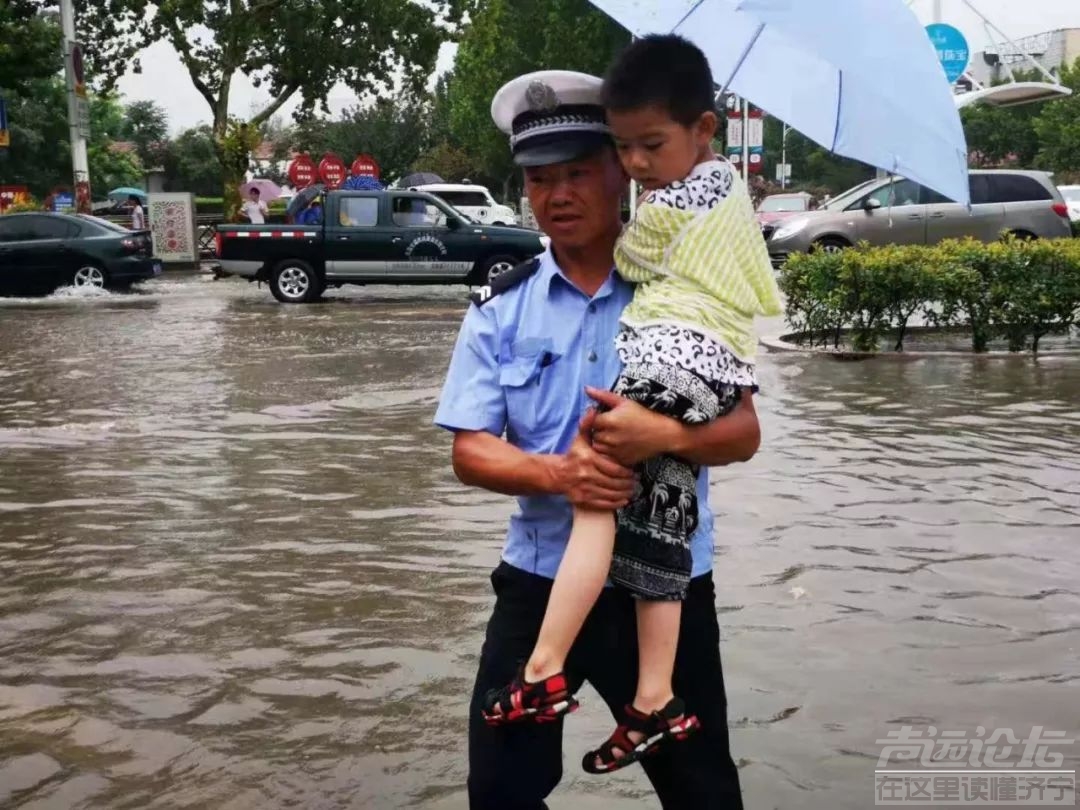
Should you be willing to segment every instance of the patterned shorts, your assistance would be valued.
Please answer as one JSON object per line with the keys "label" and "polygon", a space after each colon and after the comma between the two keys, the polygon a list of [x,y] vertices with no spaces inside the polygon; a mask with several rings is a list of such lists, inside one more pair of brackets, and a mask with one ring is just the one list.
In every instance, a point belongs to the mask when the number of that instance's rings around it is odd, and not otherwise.
{"label": "patterned shorts", "polygon": [[[689,424],[703,424],[729,413],[739,403],[742,387],[756,389],[754,368],[732,356],[731,352],[712,338],[682,327],[664,325],[640,329],[622,328],[615,344],[625,366],[612,391],[640,403],[654,411]],[[682,600],[685,596],[691,573],[690,539],[698,525],[697,479],[700,466],[666,454],[646,461],[637,467],[638,484],[632,501],[617,514],[617,529],[610,581],[628,589],[635,597],[650,600]],[[718,376],[702,374],[706,370]]]}

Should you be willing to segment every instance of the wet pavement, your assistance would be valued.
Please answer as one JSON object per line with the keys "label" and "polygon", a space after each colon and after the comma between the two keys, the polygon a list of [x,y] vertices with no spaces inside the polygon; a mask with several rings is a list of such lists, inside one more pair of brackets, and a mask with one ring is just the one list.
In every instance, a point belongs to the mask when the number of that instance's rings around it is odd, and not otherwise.
{"label": "wet pavement", "polygon": [[[511,499],[460,487],[449,466],[449,437],[429,424],[463,305],[464,288],[356,288],[315,307],[283,307],[252,285],[195,276],[158,280],[134,295],[57,295],[40,301],[0,301],[0,808],[464,808],[466,701],[491,595],[486,576],[496,562]],[[878,740],[905,723],[960,730],[1043,726],[1080,735],[1080,358],[841,363],[818,357],[772,354],[761,359],[763,448],[752,463],[715,471],[711,499],[719,514],[716,575],[733,738],[748,808],[865,808],[873,805]],[[602,779],[579,773],[574,763],[610,729],[599,700],[586,688],[583,709],[566,724],[566,774],[552,808],[656,808],[637,769]],[[1063,768],[1078,767],[1080,746],[1071,746]]]}

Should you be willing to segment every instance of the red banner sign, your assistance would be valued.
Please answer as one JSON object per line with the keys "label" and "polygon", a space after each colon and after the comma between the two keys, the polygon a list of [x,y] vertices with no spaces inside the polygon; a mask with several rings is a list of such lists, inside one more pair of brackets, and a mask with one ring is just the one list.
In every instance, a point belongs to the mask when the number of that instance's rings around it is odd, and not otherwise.
{"label": "red banner sign", "polygon": [[317,169],[312,159],[306,154],[301,154],[292,160],[288,167],[287,173],[290,183],[298,190],[309,186],[316,182],[317,176]]}
{"label": "red banner sign", "polygon": [[346,167],[340,157],[332,153],[324,155],[318,166],[319,176],[328,189],[336,189],[344,182],[346,175]]}
{"label": "red banner sign", "polygon": [[351,166],[351,173],[353,176],[368,177],[378,180],[380,176],[380,168],[378,164],[372,156],[365,154],[358,154]]}

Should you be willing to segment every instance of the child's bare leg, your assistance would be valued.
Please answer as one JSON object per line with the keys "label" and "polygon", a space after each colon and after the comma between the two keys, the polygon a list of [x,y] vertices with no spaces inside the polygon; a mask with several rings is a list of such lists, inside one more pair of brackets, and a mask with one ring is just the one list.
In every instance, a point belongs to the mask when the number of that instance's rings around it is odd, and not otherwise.
{"label": "child's bare leg", "polygon": [[672,681],[681,616],[682,603],[678,601],[648,601],[639,599],[636,603],[636,613],[639,653],[639,670],[636,694],[633,703],[634,708],[644,713],[650,713],[664,708],[674,697]]}
{"label": "child's bare leg", "polygon": [[567,548],[556,575],[537,642],[525,669],[525,679],[529,682],[538,682],[563,670],[568,653],[587,616],[600,594],[609,573],[615,532],[614,514],[609,511],[594,511],[575,509],[572,529]]}

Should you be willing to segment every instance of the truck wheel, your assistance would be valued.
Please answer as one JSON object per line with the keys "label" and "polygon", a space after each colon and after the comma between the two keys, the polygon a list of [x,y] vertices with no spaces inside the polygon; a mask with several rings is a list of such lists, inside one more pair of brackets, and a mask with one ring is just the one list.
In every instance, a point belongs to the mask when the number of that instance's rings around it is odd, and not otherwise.
{"label": "truck wheel", "polygon": [[481,273],[482,283],[486,284],[491,282],[496,277],[512,269],[519,263],[515,257],[506,255],[498,255],[488,259],[483,263]]}
{"label": "truck wheel", "polygon": [[310,265],[302,260],[290,259],[279,263],[270,274],[270,291],[279,302],[289,304],[314,302],[320,298],[324,289],[322,281]]}

